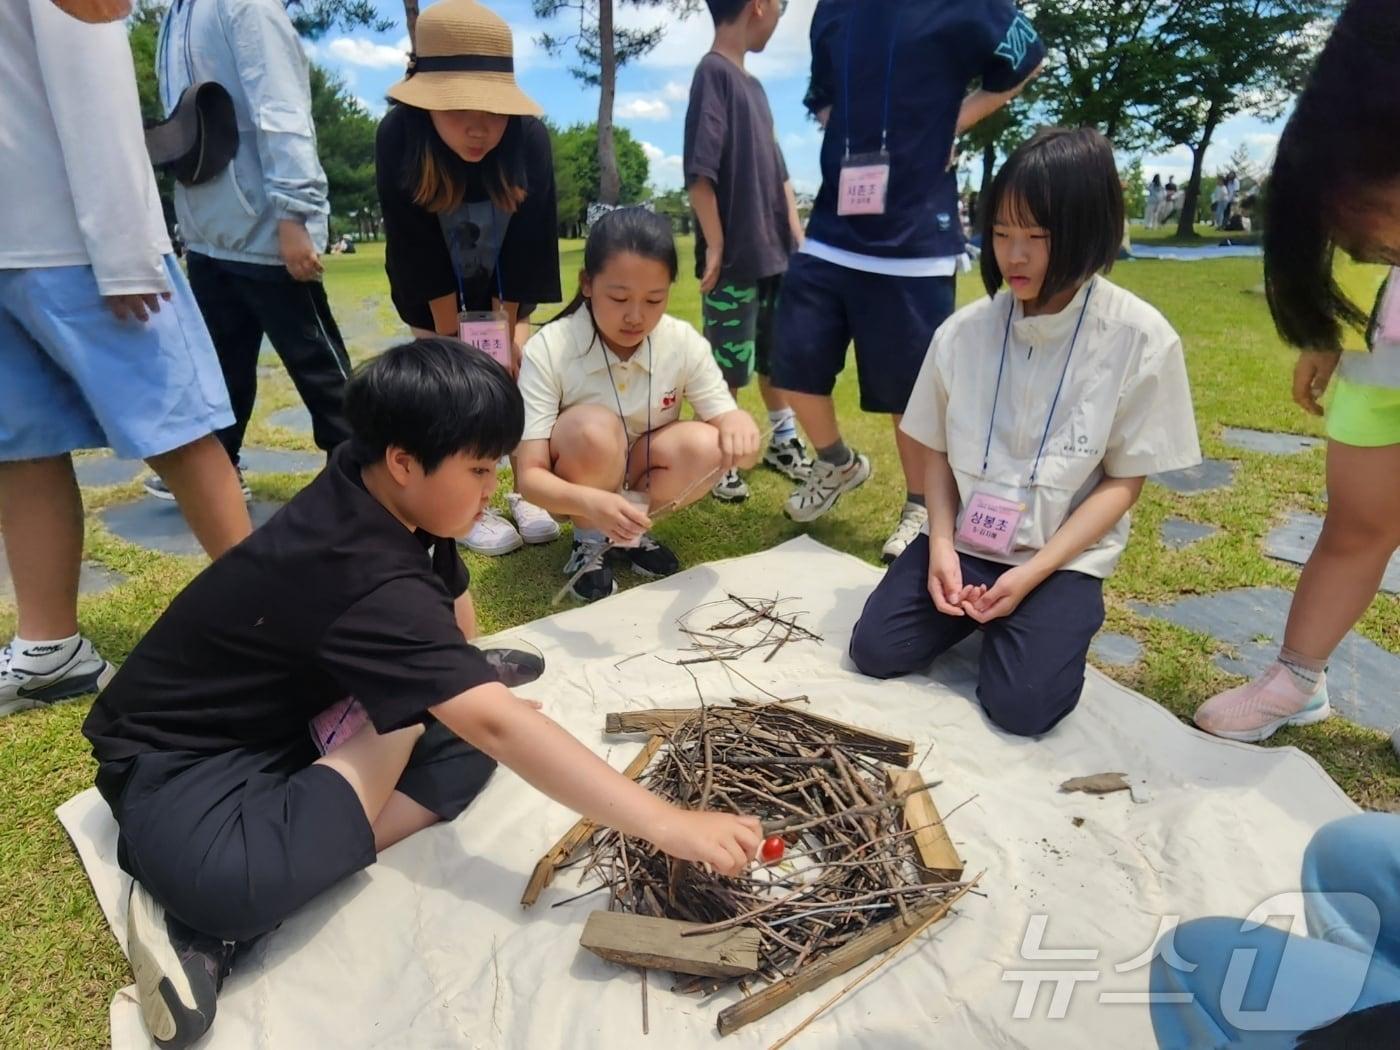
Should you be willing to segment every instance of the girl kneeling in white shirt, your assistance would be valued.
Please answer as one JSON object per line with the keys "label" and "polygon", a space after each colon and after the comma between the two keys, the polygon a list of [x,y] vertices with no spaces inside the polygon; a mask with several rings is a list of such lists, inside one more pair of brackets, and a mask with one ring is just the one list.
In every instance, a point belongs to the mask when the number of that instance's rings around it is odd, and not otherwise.
{"label": "girl kneeling in white shirt", "polygon": [[959,311],[937,330],[900,428],[926,448],[929,524],[871,594],[853,634],[849,652],[862,673],[884,678],[919,671],[975,630],[984,632],[977,694],[990,721],[1010,733],[1034,736],[1048,731],[1075,707],[1082,690],[1088,645],[1104,621],[1102,582],[1114,568],[1128,537],[1128,515],[1148,474],[1196,465],[1200,457],[1182,347],[1174,330],[1153,307],[1101,277],[1116,258],[1124,217],[1122,193],[1110,144],[1094,130],[1045,129],[1019,148],[998,173],[987,201],[981,274],[990,296]]}
{"label": "girl kneeling in white shirt", "polygon": [[[593,226],[586,244],[579,293],[568,307],[525,345],[519,384],[525,403],[525,430],[517,455],[522,493],[532,502],[574,519],[573,547],[563,573],[571,577],[587,565],[597,564],[572,583],[573,595],[587,602],[607,596],[617,589],[608,560],[595,557],[608,540],[642,576],[666,576],[680,569],[678,558],[649,534],[651,510],[676,509],[700,499],[723,470],[752,466],[759,452],[759,433],[750,415],[737,407],[712,356],[708,343],[692,326],[666,314],[670,291],[679,269],[670,220],[637,207],[609,212]],[[691,402],[696,420],[679,421],[682,399]]]}

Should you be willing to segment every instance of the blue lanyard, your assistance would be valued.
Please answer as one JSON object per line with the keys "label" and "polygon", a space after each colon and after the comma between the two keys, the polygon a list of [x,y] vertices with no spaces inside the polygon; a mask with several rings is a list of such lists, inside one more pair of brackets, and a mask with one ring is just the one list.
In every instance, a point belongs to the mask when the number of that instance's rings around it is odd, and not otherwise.
{"label": "blue lanyard", "polygon": [[[845,154],[848,158],[851,154],[851,134],[852,116],[850,102],[850,91],[852,44],[858,12],[854,7],[849,18],[846,33],[846,49],[844,79],[845,137],[846,143]],[[887,139],[894,53],[897,34],[899,11],[896,7],[891,28],[887,60],[887,67],[882,110],[881,139],[880,148],[882,152],[887,150]]]}
{"label": "blue lanyard", "polygon": [[[646,444],[646,468],[647,488],[649,492],[649,475],[651,468],[651,457],[650,453],[652,428],[651,424],[653,347],[650,336],[647,336],[647,429],[645,434]],[[609,359],[610,352],[603,340],[599,336],[598,341],[602,352],[617,406],[619,418],[624,430],[624,438],[627,438],[626,418],[622,406]],[[630,474],[630,457],[633,444],[629,441],[624,466],[624,488],[628,487],[628,478]]]}
{"label": "blue lanyard", "polygon": [[[496,243],[496,207],[492,202],[490,206],[491,220],[491,233],[493,245],[496,250],[493,265],[498,294],[497,298],[503,310],[505,305],[500,259],[503,252],[503,237],[501,243]],[[464,283],[460,267],[454,261],[453,267],[459,290],[459,310],[463,311],[467,310]]]}
{"label": "blue lanyard", "polygon": [[[1086,289],[1085,298],[1070,341],[1065,361],[1047,418],[1028,484],[1033,487],[1038,473],[1038,469],[1067,373],[1092,291],[1092,284]],[[984,453],[981,476],[986,477],[1000,388],[1007,358],[1009,335],[1016,303],[1014,296],[1007,293],[1011,301],[1006,323],[999,367]]]}

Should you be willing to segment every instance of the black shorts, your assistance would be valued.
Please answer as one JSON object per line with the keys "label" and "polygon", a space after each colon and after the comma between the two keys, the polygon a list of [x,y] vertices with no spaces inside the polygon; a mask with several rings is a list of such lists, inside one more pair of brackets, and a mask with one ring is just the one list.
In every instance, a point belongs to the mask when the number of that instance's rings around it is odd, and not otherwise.
{"label": "black shorts", "polygon": [[771,379],[776,388],[829,397],[845,364],[848,347],[854,340],[862,409],[869,412],[902,414],[935,332],[955,309],[956,277],[895,277],[851,269],[800,252],[792,257],[777,301]]}
{"label": "black shorts", "polygon": [[[248,940],[270,930],[331,885],[375,862],[373,830],[350,783],[330,767],[313,764],[319,756],[308,736],[267,750],[241,749],[213,755],[184,752],[153,752],[99,768],[98,783],[119,824],[118,860],[168,911],[200,933],[232,941]],[[483,788],[496,763],[433,719],[415,747],[396,789],[445,820],[453,820]]]}

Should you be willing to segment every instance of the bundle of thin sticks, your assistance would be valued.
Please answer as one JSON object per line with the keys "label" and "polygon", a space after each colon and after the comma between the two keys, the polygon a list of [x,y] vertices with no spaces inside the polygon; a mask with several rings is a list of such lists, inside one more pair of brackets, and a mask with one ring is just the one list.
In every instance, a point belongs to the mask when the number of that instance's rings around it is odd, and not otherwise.
{"label": "bundle of thin sticks", "polygon": [[767,649],[764,662],[771,660],[784,645],[794,641],[822,641],[821,635],[797,623],[803,612],[783,610],[783,606],[796,599],[782,597],[766,598],[741,597],[731,593],[724,599],[704,604],[691,610],[677,621],[681,631],[691,639],[690,651],[701,655],[680,658],[676,663],[685,665],[737,659],[753,651]]}
{"label": "bundle of thin sticks", "polygon": [[[690,809],[709,808],[758,815],[766,833],[784,835],[786,850],[782,861],[733,878],[719,876],[698,865],[675,861],[645,842],[608,830],[594,838],[584,871],[601,879],[611,895],[609,909],[698,923],[690,935],[744,926],[760,933],[759,976],[774,981],[789,977],[884,920],[955,898],[964,883],[938,880],[923,868],[903,816],[904,800],[927,785],[892,791],[878,740],[779,703],[741,702],[739,706],[706,706],[674,724],[642,779],[651,790]],[[713,987],[724,980],[707,978],[692,987]]]}

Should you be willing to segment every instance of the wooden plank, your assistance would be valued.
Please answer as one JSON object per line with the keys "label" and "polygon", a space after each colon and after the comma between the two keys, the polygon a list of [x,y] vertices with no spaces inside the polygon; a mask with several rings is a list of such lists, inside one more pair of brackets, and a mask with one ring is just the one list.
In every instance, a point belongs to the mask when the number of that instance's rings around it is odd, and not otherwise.
{"label": "wooden plank", "polygon": [[[930,792],[926,790],[914,792],[906,798],[904,806],[905,827],[914,831],[914,844],[920,860],[922,881],[926,883],[956,882],[961,880],[965,866],[953,844]],[[892,793],[899,793],[917,787],[921,781],[921,774],[914,770],[887,771],[887,782]]]}
{"label": "wooden plank", "polygon": [[808,963],[792,976],[776,982],[720,1012],[717,1023],[720,1036],[726,1036],[763,1017],[878,954],[901,943],[926,923],[946,914],[954,902],[950,899],[909,910],[907,917],[897,914],[840,946],[829,954]]}
{"label": "wooden plank", "polygon": [[[818,726],[848,734],[852,739],[848,746],[864,750],[883,761],[906,768],[914,762],[914,742],[877,733],[804,710],[784,706],[784,711]],[[605,732],[614,735],[669,733],[684,721],[699,714],[699,708],[659,708],[633,711],[612,712],[605,715]],[[719,715],[733,711],[746,715],[751,712],[743,708],[710,707],[710,715]]]}
{"label": "wooden plank", "polygon": [[760,935],[756,929],[744,927],[686,937],[680,934],[696,924],[620,912],[594,911],[589,917],[580,939],[581,946],[607,960],[624,965],[658,969],[699,976],[734,977],[758,971]]}
{"label": "wooden plank", "polygon": [[[542,892],[552,881],[559,866],[567,861],[576,850],[599,830],[601,826],[585,818],[578,821],[537,863],[521,899],[521,908],[528,908],[536,902]],[[623,772],[623,776],[633,780],[638,779],[664,741],[663,736],[652,736]]]}
{"label": "wooden plank", "polygon": [[663,709],[614,712],[607,713],[605,717],[605,733],[612,735],[625,735],[666,733],[672,731],[678,725],[699,713],[699,708]]}

